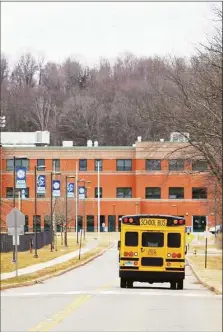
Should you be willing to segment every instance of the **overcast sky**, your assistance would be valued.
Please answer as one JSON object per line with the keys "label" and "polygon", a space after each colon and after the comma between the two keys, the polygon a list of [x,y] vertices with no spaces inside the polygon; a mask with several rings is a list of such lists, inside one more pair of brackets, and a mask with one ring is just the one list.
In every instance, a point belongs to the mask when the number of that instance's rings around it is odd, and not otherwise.
{"label": "overcast sky", "polygon": [[[138,56],[145,56],[174,54],[181,56],[189,56],[194,53],[197,43],[206,41],[206,33],[211,33],[211,20],[213,16],[212,8],[214,3],[208,2],[114,2],[63,2],[20,2],[16,3],[4,2],[1,6],[1,50],[9,57],[10,61],[15,61],[24,52],[30,51],[36,56],[44,56],[46,61],[50,60],[59,62],[70,56],[74,56],[84,64],[93,65],[98,63],[100,58],[104,57],[112,60],[126,52],[130,52]],[[220,2],[214,4],[220,6]]]}

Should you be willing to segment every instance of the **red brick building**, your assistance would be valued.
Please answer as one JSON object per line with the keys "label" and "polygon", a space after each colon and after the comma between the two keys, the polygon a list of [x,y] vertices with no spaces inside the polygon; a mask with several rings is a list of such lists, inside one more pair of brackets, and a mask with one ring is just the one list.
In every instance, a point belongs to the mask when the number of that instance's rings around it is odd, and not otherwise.
{"label": "red brick building", "polygon": [[[119,231],[119,217],[126,214],[149,213],[167,214],[185,216],[187,225],[192,227],[192,231],[204,231],[208,219],[210,226],[214,224],[212,205],[213,198],[209,189],[207,179],[209,174],[205,160],[191,159],[188,150],[183,150],[187,143],[165,142],[137,142],[132,146],[97,146],[67,147],[63,146],[3,147],[1,151],[2,156],[1,165],[1,195],[2,199],[1,214],[2,229],[5,227],[5,217],[13,206],[13,157],[16,157],[16,166],[25,166],[27,170],[27,186],[25,199],[19,200],[17,192],[16,204],[26,216],[26,229],[33,230],[34,210],[34,165],[45,165],[45,169],[39,170],[38,174],[46,174],[46,194],[37,198],[37,218],[39,227],[46,229],[49,223],[50,213],[51,194],[50,174],[53,170],[53,162],[55,162],[56,170],[61,173],[54,177],[61,180],[61,196],[56,199],[55,213],[65,214],[65,176],[75,176],[76,170],[76,160],[78,167],[78,178],[90,182],[87,186],[87,199],[78,201],[79,226],[83,216],[86,216],[86,224],[82,225],[88,231],[97,231],[97,173],[96,162],[100,160],[100,222],[102,227],[103,223],[108,226],[110,231]],[[75,222],[75,198],[68,198],[68,214],[69,226],[73,229]]]}

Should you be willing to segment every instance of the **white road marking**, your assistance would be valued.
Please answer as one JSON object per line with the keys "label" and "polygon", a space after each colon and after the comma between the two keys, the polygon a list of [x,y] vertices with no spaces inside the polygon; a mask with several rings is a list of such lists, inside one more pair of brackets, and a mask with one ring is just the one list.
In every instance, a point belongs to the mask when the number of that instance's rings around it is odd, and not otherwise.
{"label": "white road marking", "polygon": [[222,298],[222,295],[206,294],[187,293],[185,290],[181,291],[177,290],[176,292],[169,291],[167,292],[151,291],[149,290],[146,292],[134,289],[132,290],[125,290],[97,291],[86,291],[82,290],[78,291],[56,292],[38,292],[22,293],[18,293],[12,292],[6,293],[2,292],[0,297],[31,297],[58,296],[64,296],[85,295],[83,294],[90,295],[114,295],[135,296],[163,296],[180,297],[184,297],[213,298],[218,298],[218,299]]}

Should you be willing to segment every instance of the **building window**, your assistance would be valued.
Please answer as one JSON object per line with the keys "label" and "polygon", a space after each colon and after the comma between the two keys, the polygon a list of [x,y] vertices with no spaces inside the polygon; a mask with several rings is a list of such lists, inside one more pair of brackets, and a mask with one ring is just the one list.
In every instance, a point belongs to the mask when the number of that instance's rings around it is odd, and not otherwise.
{"label": "building window", "polygon": [[132,188],[117,188],[117,190],[116,197],[119,198],[132,198]]}
{"label": "building window", "polygon": [[45,193],[37,193],[37,198],[45,198]]}
{"label": "building window", "polygon": [[7,159],[6,164],[6,170],[9,171],[13,171],[13,159]]}
{"label": "building window", "polygon": [[160,199],[161,197],[161,188],[159,187],[146,187],[145,190],[146,188],[145,197],[147,199]]}
{"label": "building window", "polygon": [[192,199],[207,199],[207,188],[195,187],[193,188],[192,189]]}
{"label": "building window", "polygon": [[45,167],[39,167],[41,166],[45,166],[45,159],[37,159],[37,170],[40,171],[44,171],[45,169]]}
{"label": "building window", "polygon": [[94,215],[87,215],[87,232],[94,232]]}
{"label": "building window", "polygon": [[[98,198],[98,187],[95,187],[95,198]],[[102,198],[102,187],[99,187],[99,197]]]}
{"label": "building window", "polygon": [[[29,188],[24,188],[26,189],[16,189],[15,192],[15,197],[18,198],[19,198],[19,190],[20,192],[20,197],[22,200],[22,195],[21,190],[25,190],[25,198],[29,198]],[[6,190],[6,198],[13,198],[13,187],[7,187]]]}
{"label": "building window", "polygon": [[87,159],[80,159],[79,162],[79,170],[82,171],[87,171]]}
{"label": "building window", "polygon": [[116,216],[114,215],[108,215],[108,231],[111,232],[115,232],[116,224]]}
{"label": "building window", "polygon": [[95,171],[98,171],[98,162],[99,164],[99,171],[102,171],[102,160],[100,159],[96,159],[95,162]]}
{"label": "building window", "polygon": [[170,187],[169,190],[169,199],[184,199],[184,188],[182,187]]}
{"label": "building window", "polygon": [[[15,167],[25,167],[28,172],[29,168],[29,159],[25,158],[20,158],[22,159],[15,159]],[[13,171],[14,165],[13,167],[14,160],[12,159],[7,159],[6,163],[6,167],[7,171]]]}
{"label": "building window", "polygon": [[51,220],[50,216],[46,215],[44,217],[44,231],[50,231],[51,227]]}
{"label": "building window", "polygon": [[24,232],[28,232],[29,230],[29,219],[28,215],[25,215],[25,219]]}
{"label": "building window", "polygon": [[169,170],[172,171],[179,171],[184,170],[184,160],[177,159],[175,160],[171,160],[167,161],[169,162]]}
{"label": "building window", "polygon": [[60,159],[53,159],[52,163],[53,162],[52,166],[53,164],[53,169],[52,167],[53,171],[58,172],[60,171]]}
{"label": "building window", "polygon": [[[11,187],[7,187],[6,190],[6,198],[13,198],[13,188]],[[17,197],[18,197],[18,193],[16,190],[15,195]]]}
{"label": "building window", "polygon": [[206,160],[193,160],[192,163],[192,170],[195,171],[204,171],[208,170],[208,166]]}
{"label": "building window", "polygon": [[116,160],[116,167],[117,171],[131,171],[132,169],[132,160],[130,159],[120,159]]}
{"label": "building window", "polygon": [[147,159],[146,162],[146,170],[151,171],[161,170],[161,160],[149,159]]}
{"label": "building window", "polygon": [[[40,215],[36,215],[36,226],[37,232],[40,232],[41,230],[41,216]],[[33,231],[35,231],[35,215],[33,215]]]}
{"label": "building window", "polygon": [[206,228],[206,216],[193,216],[193,232],[204,232]]}

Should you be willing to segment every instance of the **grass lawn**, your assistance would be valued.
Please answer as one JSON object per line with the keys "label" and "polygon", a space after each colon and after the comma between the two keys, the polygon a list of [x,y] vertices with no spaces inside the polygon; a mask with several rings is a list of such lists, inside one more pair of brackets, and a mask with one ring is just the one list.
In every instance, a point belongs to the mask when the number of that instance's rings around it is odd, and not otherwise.
{"label": "grass lawn", "polygon": [[208,255],[207,258],[207,268],[205,268],[205,257],[203,256],[193,256],[189,257],[189,261],[191,262],[202,281],[203,281],[210,287],[214,290],[215,288],[218,292],[218,294],[222,294],[222,255]]}
{"label": "grass lawn", "polygon": [[[31,254],[30,251],[20,252],[18,252],[18,269],[22,268],[39,263],[42,263],[60,256],[74,251],[78,249],[79,249],[79,244],[76,244],[75,241],[70,241],[72,240],[68,238],[68,247],[66,247],[60,243],[60,237],[58,237],[57,240],[57,249],[52,252],[50,250],[50,245],[48,245],[38,250],[38,258],[34,258],[34,249]],[[15,270],[15,263],[12,263],[12,252],[8,252],[10,253],[2,253],[0,254],[1,264],[1,273],[7,272],[11,272]],[[82,242],[82,247],[84,247],[88,240],[84,240],[86,241]]]}
{"label": "grass lawn", "polygon": [[16,277],[1,281],[1,287],[7,285],[12,285],[18,283],[22,283],[34,280],[38,278],[54,274],[67,269],[71,267],[75,267],[81,263],[83,263],[90,258],[97,255],[98,254],[104,249],[108,247],[108,244],[100,244],[100,245],[93,249],[89,252],[82,255],[80,261],[78,258],[74,258],[70,260],[45,269],[39,271],[32,274]]}
{"label": "grass lawn", "polygon": [[[214,255],[207,255],[207,269],[214,270],[222,270],[222,256]],[[191,263],[199,269],[205,269],[205,256],[190,256],[189,260],[190,258]]]}

